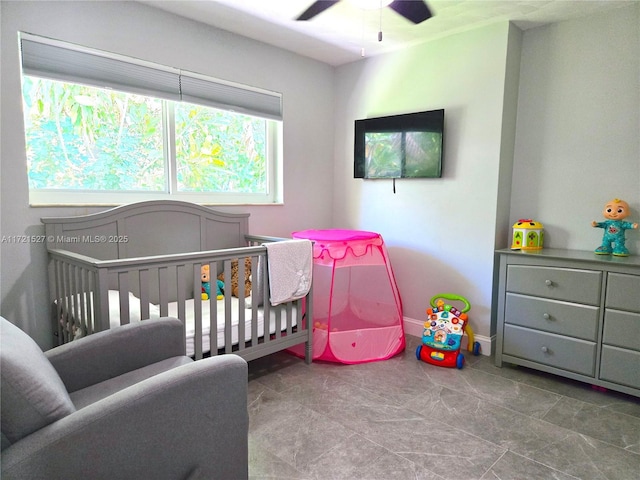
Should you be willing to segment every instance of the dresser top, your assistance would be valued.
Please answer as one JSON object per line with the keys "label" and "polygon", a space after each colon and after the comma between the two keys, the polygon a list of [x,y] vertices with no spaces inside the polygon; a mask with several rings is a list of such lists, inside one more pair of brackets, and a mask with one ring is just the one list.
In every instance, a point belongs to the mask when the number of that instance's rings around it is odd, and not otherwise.
{"label": "dresser top", "polygon": [[497,250],[496,253],[516,256],[564,260],[570,260],[600,264],[604,266],[609,265],[622,265],[640,267],[640,256],[635,255],[631,255],[627,257],[621,257],[610,255],[598,255],[591,251],[563,249],[545,248],[538,250],[533,250],[525,251],[506,248]]}

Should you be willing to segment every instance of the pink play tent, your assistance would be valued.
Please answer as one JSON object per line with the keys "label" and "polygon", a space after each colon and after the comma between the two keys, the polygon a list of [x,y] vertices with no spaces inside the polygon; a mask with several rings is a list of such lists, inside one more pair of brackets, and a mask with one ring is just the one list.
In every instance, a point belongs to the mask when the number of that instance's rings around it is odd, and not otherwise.
{"label": "pink play tent", "polygon": [[[401,300],[383,240],[379,233],[350,230],[306,230],[293,233],[293,238],[314,240],[313,291],[313,359],[352,364],[387,359],[404,350],[405,342]],[[301,356],[303,350],[293,352]]]}

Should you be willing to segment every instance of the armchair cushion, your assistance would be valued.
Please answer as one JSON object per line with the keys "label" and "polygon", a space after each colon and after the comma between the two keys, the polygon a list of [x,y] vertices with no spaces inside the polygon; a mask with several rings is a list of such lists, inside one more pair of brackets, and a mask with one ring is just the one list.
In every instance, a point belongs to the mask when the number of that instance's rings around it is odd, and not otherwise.
{"label": "armchair cushion", "polygon": [[190,357],[182,356],[174,357],[146,366],[107,380],[70,393],[70,397],[75,407],[80,409],[95,402],[114,394],[130,386],[137,384],[143,380],[180,366],[194,362]]}
{"label": "armchair cushion", "polygon": [[127,373],[170,358],[185,355],[186,348],[182,321],[174,318],[163,318],[158,320],[137,322],[93,334],[49,350],[45,354],[61,378],[68,392],[74,392]]}
{"label": "armchair cushion", "polygon": [[0,333],[2,337],[2,347],[0,353],[1,426],[3,444],[2,449],[30,434],[74,412],[75,408],[61,379],[38,345],[24,332],[0,316]]}

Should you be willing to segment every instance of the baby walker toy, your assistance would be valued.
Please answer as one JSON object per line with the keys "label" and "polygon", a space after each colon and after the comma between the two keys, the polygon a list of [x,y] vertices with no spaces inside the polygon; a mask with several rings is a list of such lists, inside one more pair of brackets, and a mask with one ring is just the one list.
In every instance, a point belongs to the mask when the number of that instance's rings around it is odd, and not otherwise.
{"label": "baby walker toy", "polygon": [[[440,294],[432,297],[430,304],[432,308],[427,309],[428,320],[424,324],[424,328],[422,340],[423,345],[418,346],[416,352],[417,359],[438,366],[463,368],[465,361],[465,356],[460,352],[463,335],[466,331],[468,338],[468,350],[477,356],[480,352],[480,342],[474,342],[474,336],[471,328],[468,324],[468,317],[466,313],[470,310],[470,304],[464,297],[453,294]],[[449,304],[445,304],[444,300],[461,301],[465,306],[461,311]]]}

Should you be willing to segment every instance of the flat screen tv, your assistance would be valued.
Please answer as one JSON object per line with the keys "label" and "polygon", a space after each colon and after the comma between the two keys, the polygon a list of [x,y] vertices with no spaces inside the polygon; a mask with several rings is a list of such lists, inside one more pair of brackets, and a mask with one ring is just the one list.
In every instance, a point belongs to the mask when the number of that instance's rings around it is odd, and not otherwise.
{"label": "flat screen tv", "polygon": [[442,174],[443,153],[444,109],[366,119],[355,120],[354,178],[374,179],[393,178],[439,178]]}

